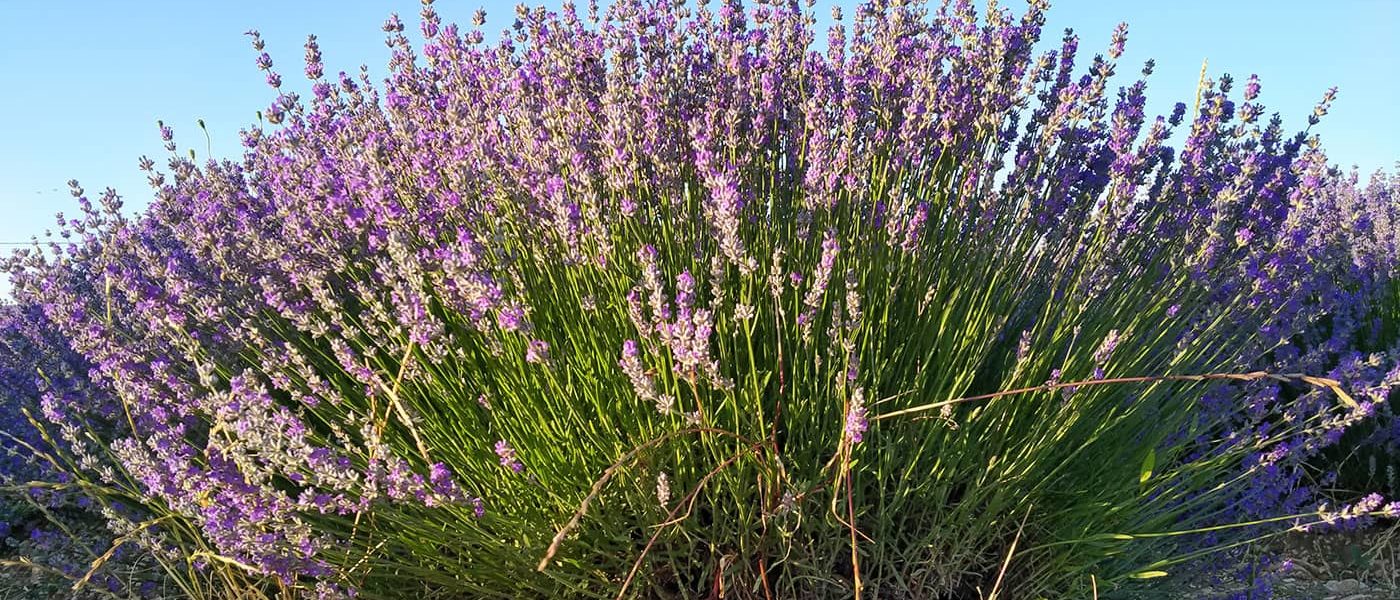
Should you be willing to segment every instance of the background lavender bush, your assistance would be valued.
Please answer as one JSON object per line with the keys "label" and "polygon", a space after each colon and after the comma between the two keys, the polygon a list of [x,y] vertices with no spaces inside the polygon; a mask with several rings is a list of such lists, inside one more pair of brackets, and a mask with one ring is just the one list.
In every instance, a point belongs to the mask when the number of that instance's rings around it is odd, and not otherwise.
{"label": "background lavender bush", "polygon": [[[1336,212],[1346,225],[1342,229],[1351,251],[1349,267],[1358,274],[1351,280],[1359,301],[1347,307],[1357,320],[1356,337],[1347,348],[1349,355],[1378,371],[1400,359],[1400,177],[1376,173],[1365,182],[1352,172],[1346,176],[1336,175],[1329,187],[1329,194],[1336,200]],[[1400,474],[1397,470],[1397,459],[1400,455],[1400,421],[1397,417],[1395,387],[1400,381],[1400,371],[1393,370],[1380,378],[1392,389],[1391,400],[1378,406],[1378,417],[1347,432],[1341,445],[1327,453],[1321,462],[1324,478],[1335,472],[1340,490],[1354,494],[1359,490],[1380,489],[1392,496],[1400,493]]]}
{"label": "background lavender bush", "polygon": [[[110,189],[95,206],[74,182],[81,213],[49,247],[19,252],[7,264],[21,310],[37,312],[75,364],[73,392],[38,399],[55,469],[24,476],[68,481],[162,572],[162,583],[192,597],[606,596],[729,593],[740,596],[1078,597],[1127,593],[1169,572],[1211,569],[1202,559],[1290,529],[1351,522],[1397,510],[1372,496],[1338,510],[1318,510],[1320,454],[1379,411],[1397,378],[1394,329],[1394,185],[1381,181],[1363,190],[1329,170],[1317,137],[1266,118],[1258,80],[1204,79],[1199,97],[1163,117],[1143,114],[1146,79],[1110,91],[1126,27],[1078,71],[1079,38],[1068,31],[1057,50],[1034,55],[1046,6],[978,15],[970,4],[868,3],[827,32],[827,51],[814,51],[813,16],[794,2],[700,5],[619,0],[603,14],[518,8],[513,25],[488,45],[480,13],[469,30],[442,23],[425,3],[418,46],[396,16],[385,23],[392,76],[375,86],[366,73],[325,75],[314,36],[305,45],[309,98],[285,83],[255,31],[250,37],[275,98],[244,136],[242,159],[198,162],[181,154],[168,127],[166,170],[142,158],[156,197],[143,215],[127,217]],[[1342,222],[1373,232],[1374,245],[1354,245]],[[28,382],[33,367],[10,356],[6,373]],[[1310,122],[1327,113],[1328,91]]]}
{"label": "background lavender bush", "polygon": [[87,362],[72,350],[36,304],[0,305],[0,416],[3,420],[0,443],[5,455],[0,470],[0,565],[7,567],[4,592],[31,598],[158,597],[170,591],[158,566],[141,552],[132,534],[134,521],[142,514],[140,493],[123,494],[104,486],[93,486],[74,474],[80,470],[97,471],[114,478],[120,465],[83,450],[101,438],[83,437],[85,433],[111,438],[119,409],[109,394],[90,385]]}

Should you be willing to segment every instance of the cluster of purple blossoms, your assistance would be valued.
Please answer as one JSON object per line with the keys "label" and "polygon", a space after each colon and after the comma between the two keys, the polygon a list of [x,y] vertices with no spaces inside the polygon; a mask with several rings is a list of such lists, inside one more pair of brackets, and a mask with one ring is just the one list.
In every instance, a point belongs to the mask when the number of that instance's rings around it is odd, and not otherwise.
{"label": "cluster of purple blossoms", "polygon": [[524,465],[517,457],[516,452],[512,446],[505,440],[498,440],[494,446],[494,451],[499,459],[501,465],[517,473],[524,471]]}
{"label": "cluster of purple blossoms", "polygon": [[[688,270],[676,275],[674,300],[668,300],[655,248],[648,244],[635,253],[643,268],[643,277],[628,294],[629,315],[640,336],[669,352],[677,375],[693,383],[701,379],[719,388],[733,386],[720,372],[719,365],[711,351],[716,314],[713,308],[720,298],[711,298],[710,304],[699,304],[696,280]],[[635,358],[637,353],[634,341],[631,346],[624,346],[623,365],[642,398],[658,403],[658,410],[664,405],[653,393],[649,393]],[[644,292],[649,302],[644,306],[640,300]]]}

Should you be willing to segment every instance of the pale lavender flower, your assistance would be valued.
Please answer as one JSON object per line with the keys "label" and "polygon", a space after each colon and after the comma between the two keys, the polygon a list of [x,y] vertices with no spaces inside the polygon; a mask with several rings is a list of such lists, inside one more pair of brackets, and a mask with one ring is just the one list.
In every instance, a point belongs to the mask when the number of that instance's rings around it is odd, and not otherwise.
{"label": "pale lavender flower", "polygon": [[829,284],[837,256],[840,250],[840,243],[834,232],[829,230],[826,235],[822,244],[822,252],[818,266],[813,275],[809,288],[803,299],[803,303],[806,307],[801,316],[802,329],[804,339],[809,339],[811,335],[811,326],[821,305]]}
{"label": "pale lavender flower", "polygon": [[305,44],[305,73],[309,80],[319,80],[323,75],[323,69],[322,58],[316,35],[309,35]]}
{"label": "pale lavender flower", "polygon": [[[656,399],[656,408],[657,412],[664,415],[672,413],[675,409],[677,401],[675,397],[668,394],[660,394]],[[698,424],[698,417],[696,421]]]}
{"label": "pale lavender flower", "polygon": [[624,341],[619,365],[630,380],[634,390],[641,399],[652,402],[658,402],[659,400],[652,377],[648,375],[640,359],[640,351],[638,343],[634,340],[629,339]]}
{"label": "pale lavender flower", "polygon": [[1388,518],[1400,518],[1400,501],[1395,501],[1384,504],[1379,511]]}
{"label": "pale lavender flower", "polygon": [[540,364],[548,362],[550,357],[550,347],[548,343],[542,340],[534,339],[529,342],[527,349],[525,358],[528,363],[535,364]]}
{"label": "pale lavender flower", "polygon": [[768,282],[771,296],[776,299],[781,297],[786,284],[784,275],[785,271],[783,264],[784,252],[780,249],[775,249],[772,255],[768,277]]}
{"label": "pale lavender flower", "polygon": [[1244,89],[1243,98],[1245,101],[1250,102],[1254,100],[1258,97],[1260,90],[1260,81],[1257,74],[1251,74],[1247,81]]}
{"label": "pale lavender flower", "polygon": [[1114,29],[1108,54],[1110,58],[1115,60],[1119,58],[1123,51],[1127,36],[1128,27],[1127,23],[1119,23]]}
{"label": "pale lavender flower", "polygon": [[855,388],[850,397],[843,431],[846,438],[852,445],[862,443],[864,435],[868,428],[868,421],[863,388]]}
{"label": "pale lavender flower", "polygon": [[796,496],[789,490],[783,493],[776,511],[780,515],[791,513],[796,507]]}
{"label": "pale lavender flower", "polygon": [[628,309],[628,314],[633,325],[642,336],[650,336],[654,328],[652,323],[645,315],[645,309],[641,297],[640,289],[635,287],[628,292],[626,298]]}
{"label": "pale lavender flower", "polygon": [[500,309],[497,315],[497,324],[502,330],[507,332],[526,331],[530,330],[529,324],[526,318],[525,307],[519,304],[512,303]]}
{"label": "pale lavender flower", "polygon": [[1103,379],[1105,375],[1104,369],[1121,340],[1118,329],[1114,329],[1109,332],[1102,341],[1101,344],[1094,353],[1092,359],[1095,366],[1093,374],[1093,379]]}
{"label": "pale lavender flower", "polygon": [[[662,274],[658,261],[658,252],[652,245],[647,245],[638,250],[637,257],[643,268],[643,276],[642,287],[648,294],[652,320],[658,324],[671,320],[672,316],[670,304],[666,300]],[[668,337],[666,328],[658,326],[657,331],[665,342]]]}
{"label": "pale lavender flower", "polygon": [[656,480],[656,496],[659,504],[665,509],[671,497],[671,488],[668,474],[665,471],[658,473]]}
{"label": "pale lavender flower", "polygon": [[506,440],[500,440],[495,443],[494,448],[495,453],[498,457],[501,465],[508,468],[517,473],[524,471],[524,465],[518,458],[515,450]]}

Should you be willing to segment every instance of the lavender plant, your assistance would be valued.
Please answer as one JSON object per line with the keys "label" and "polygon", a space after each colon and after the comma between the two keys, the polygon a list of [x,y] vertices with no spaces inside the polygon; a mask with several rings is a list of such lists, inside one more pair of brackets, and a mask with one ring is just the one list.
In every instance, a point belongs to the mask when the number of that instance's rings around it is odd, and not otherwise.
{"label": "lavender plant", "polygon": [[[97,435],[103,459],[69,467],[87,482],[120,490],[158,524],[138,537],[190,596],[657,596],[717,593],[746,597],[1073,597],[1120,592],[1287,526],[1313,507],[1303,462],[1374,411],[1386,384],[1367,368],[1333,379],[1296,375],[1338,332],[1317,327],[1349,290],[1328,268],[1338,249],[1308,234],[1329,224],[1326,159],[1315,136],[1266,121],[1255,77],[1237,97],[1230,77],[1204,81],[1197,103],[1151,119],[1144,112],[1146,77],[1111,92],[1126,26],[1078,73],[1079,37],[1067,31],[1059,48],[1036,55],[1046,4],[1034,0],[1021,16],[992,5],[980,16],[970,3],[868,2],[832,27],[817,51],[811,11],[793,1],[697,3],[621,0],[600,11],[517,9],[513,25],[487,44],[480,11],[468,30],[443,22],[425,2],[415,46],[397,15],[385,22],[391,75],[377,86],[366,72],[326,76],[314,36],[305,45],[309,98],[284,82],[256,31],[249,35],[275,98],[243,137],[242,159],[199,162],[181,155],[167,126],[167,171],[142,158],[156,197],[145,214],[129,218],[110,189],[96,207],[74,183],[83,216],[65,223],[65,240],[8,261],[17,300],[40,308],[91,369],[93,394],[122,407],[114,428]],[[53,413],[47,426],[93,432],[68,413]]]}
{"label": "lavender plant", "polygon": [[0,566],[6,570],[5,584],[0,584],[9,594],[17,586],[33,597],[162,597],[174,587],[165,585],[165,574],[150,556],[140,552],[133,534],[139,534],[140,496],[93,484],[82,475],[99,471],[114,480],[120,466],[94,449],[95,433],[110,438],[118,409],[108,393],[89,384],[86,362],[70,348],[36,304],[0,305],[0,418],[0,445],[6,456],[0,467]]}
{"label": "lavender plant", "polygon": [[1400,268],[1397,249],[1400,245],[1400,203],[1396,200],[1400,182],[1394,174],[1376,173],[1363,183],[1356,172],[1332,177],[1327,188],[1335,213],[1345,225],[1341,230],[1347,251],[1337,263],[1354,274],[1347,281],[1355,301],[1333,310],[1348,322],[1340,329],[1353,337],[1339,345],[1339,372],[1358,372],[1392,390],[1392,398],[1378,405],[1377,418],[1346,433],[1342,442],[1317,462],[1323,478],[1334,484],[1340,496],[1361,497],[1369,490],[1381,489],[1392,495],[1400,492],[1400,473],[1396,472],[1395,457],[1400,455],[1400,423],[1395,410],[1393,391],[1400,383],[1400,370],[1394,367],[1400,354]]}

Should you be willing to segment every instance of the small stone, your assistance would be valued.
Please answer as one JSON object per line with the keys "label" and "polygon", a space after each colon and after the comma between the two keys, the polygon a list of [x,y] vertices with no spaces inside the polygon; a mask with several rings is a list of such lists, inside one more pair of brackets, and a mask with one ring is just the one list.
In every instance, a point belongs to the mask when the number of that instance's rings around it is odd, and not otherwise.
{"label": "small stone", "polygon": [[1324,586],[1329,593],[1338,595],[1347,594],[1355,594],[1361,591],[1363,586],[1357,579],[1347,579],[1325,582]]}

